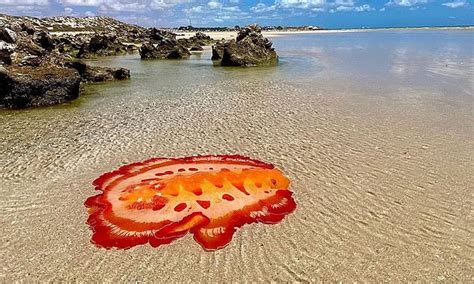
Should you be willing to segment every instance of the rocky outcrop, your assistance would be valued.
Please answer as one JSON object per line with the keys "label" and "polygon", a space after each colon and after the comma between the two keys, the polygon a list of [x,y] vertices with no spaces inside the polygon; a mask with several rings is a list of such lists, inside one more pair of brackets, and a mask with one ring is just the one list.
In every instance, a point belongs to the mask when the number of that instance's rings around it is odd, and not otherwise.
{"label": "rocky outcrop", "polygon": [[17,39],[17,34],[12,30],[8,28],[4,27],[0,27],[0,41],[3,41],[7,43],[15,43]]}
{"label": "rocky outcrop", "polygon": [[0,49],[0,64],[9,65],[11,65],[12,64],[11,53],[12,52],[7,49]]}
{"label": "rocky outcrop", "polygon": [[139,50],[140,55],[142,59],[181,59],[189,57],[190,53],[185,46],[181,45],[180,41],[176,40],[176,34],[163,30],[153,28],[148,31],[147,35],[148,37],[142,45]]}
{"label": "rocky outcrop", "polygon": [[130,78],[130,70],[123,68],[115,68],[90,66],[82,62],[78,61],[71,62],[67,62],[65,66],[76,69],[80,75],[83,82],[100,82],[118,80],[122,80]]}
{"label": "rocky outcrop", "polygon": [[61,34],[53,35],[37,23],[45,21],[41,19],[13,17],[0,15],[0,45],[0,108],[18,108],[35,107],[63,103],[79,97],[80,82],[97,82],[126,79],[130,77],[130,70],[122,68],[93,67],[73,60],[77,53],[82,53],[81,57],[122,54],[130,46],[121,43],[125,40],[132,40],[136,36],[140,36],[141,31],[137,30],[135,35],[131,36],[131,30],[126,30],[120,34],[120,41],[115,34],[93,34],[73,35]]}
{"label": "rocky outcrop", "polygon": [[159,29],[154,28],[150,28],[148,32],[148,36],[151,40],[156,41],[161,41],[166,39],[175,40],[177,35],[174,33],[167,31]]}
{"label": "rocky outcrop", "polygon": [[197,32],[193,37],[189,38],[189,40],[192,44],[196,45],[198,44],[202,46],[210,45],[213,41],[213,39],[209,36],[201,32]]}
{"label": "rocky outcrop", "polygon": [[35,37],[35,42],[44,49],[50,52],[56,47],[52,38],[48,33],[44,32],[39,32]]}
{"label": "rocky outcrop", "polygon": [[115,35],[97,35],[92,37],[88,43],[82,45],[77,55],[77,58],[88,58],[98,56],[106,56],[126,54],[127,52],[126,46],[119,42]]}
{"label": "rocky outcrop", "polygon": [[194,36],[186,39],[187,38],[182,38],[178,40],[179,43],[185,47],[190,48],[200,46],[207,46],[211,45],[216,42],[209,36],[201,32],[197,32]]}
{"label": "rocky outcrop", "polygon": [[141,47],[139,51],[140,55],[142,59],[181,59],[189,57],[190,53],[187,48],[186,48],[180,44],[175,40],[169,39],[163,39],[156,43],[152,42],[144,43]]}
{"label": "rocky outcrop", "polygon": [[198,45],[195,45],[191,47],[190,50],[193,51],[202,51],[204,50],[202,46]]}
{"label": "rocky outcrop", "polygon": [[[221,47],[216,45],[213,49],[213,59],[220,60],[220,65],[225,66],[243,66],[247,67],[250,66],[273,65],[278,63],[278,57],[275,51],[272,47],[272,42],[263,37],[260,26],[252,25],[241,30],[235,40],[226,41]],[[222,50],[222,56],[219,54]]]}
{"label": "rocky outcrop", "polygon": [[225,43],[224,41],[220,41],[213,45],[212,48],[212,58],[210,58],[214,61],[218,61],[222,60],[224,52]]}
{"label": "rocky outcrop", "polygon": [[54,66],[43,66],[41,67],[14,67],[7,69],[0,66],[0,106],[8,108],[20,108],[44,106],[62,103],[69,101],[78,97],[81,78],[78,72],[73,69]]}
{"label": "rocky outcrop", "polygon": [[[26,32],[28,35],[32,35],[36,32],[40,31],[69,33],[70,32],[74,33],[74,35],[83,37],[81,33],[87,34],[90,33],[99,33],[97,34],[110,33],[115,34],[120,37],[124,36],[125,37],[136,35],[138,34],[141,39],[141,33],[145,33],[147,29],[139,26],[126,23],[117,20],[110,17],[99,16],[97,17],[74,17],[70,16],[48,17],[37,18],[31,17],[19,17],[0,14],[0,26],[4,25],[18,33],[22,31]],[[14,0],[9,1],[14,4]]]}
{"label": "rocky outcrop", "polygon": [[23,22],[20,24],[22,31],[23,31],[27,33],[27,34],[31,36],[34,35],[35,31],[35,28],[31,23],[27,22]]}

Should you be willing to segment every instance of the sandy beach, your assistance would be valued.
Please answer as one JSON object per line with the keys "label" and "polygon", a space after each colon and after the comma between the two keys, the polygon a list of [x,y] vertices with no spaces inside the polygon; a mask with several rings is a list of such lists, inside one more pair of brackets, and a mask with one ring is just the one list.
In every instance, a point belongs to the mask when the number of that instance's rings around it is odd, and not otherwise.
{"label": "sandy beach", "polygon": [[[97,84],[86,87],[88,94],[71,103],[45,108],[0,112],[0,178],[2,242],[0,282],[27,281],[74,282],[242,282],[271,280],[279,282],[354,281],[380,282],[384,281],[469,282],[474,280],[473,205],[472,174],[474,170],[473,61],[469,48],[472,38],[472,31],[403,31],[341,35],[337,33],[273,37],[281,65],[272,68],[236,69],[211,66],[209,50],[194,54],[188,61],[144,62],[134,55],[93,60],[93,64],[131,68],[134,79],[107,85]],[[215,252],[205,252],[188,236],[160,248],[143,245],[127,250],[104,250],[90,244],[91,232],[85,223],[88,215],[83,201],[96,193],[91,183],[97,177],[122,165],[155,157],[183,157],[197,154],[240,154],[273,163],[289,177],[298,207],[295,212],[276,225],[250,224],[238,230],[229,246]],[[232,37],[228,32],[214,37]]]}

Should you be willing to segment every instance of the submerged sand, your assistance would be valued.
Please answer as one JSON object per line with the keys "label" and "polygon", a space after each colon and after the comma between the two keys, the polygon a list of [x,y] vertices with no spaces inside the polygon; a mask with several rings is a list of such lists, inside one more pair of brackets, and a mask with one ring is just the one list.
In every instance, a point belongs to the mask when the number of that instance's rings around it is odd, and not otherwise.
{"label": "submerged sand", "polygon": [[[474,131],[472,84],[453,84],[449,76],[434,77],[439,85],[418,80],[416,84],[406,81],[383,84],[365,82],[340,71],[330,70],[300,74],[292,69],[295,64],[292,49],[278,43],[285,59],[280,69],[262,69],[252,70],[212,69],[198,58],[187,63],[142,63],[133,56],[118,63],[128,62],[135,76],[133,80],[106,86],[98,85],[89,89],[93,93],[69,105],[35,110],[0,112],[1,237],[2,283],[16,280],[39,281],[143,281],[166,282],[362,280],[367,281],[472,281],[474,277],[473,209]],[[98,249],[90,243],[91,232],[85,223],[87,212],[82,202],[95,193],[90,183],[99,175],[124,164],[159,156],[175,157],[199,154],[234,154],[238,153],[273,163],[290,177],[298,209],[278,225],[251,224],[239,230],[228,247],[212,253],[205,252],[188,236],[156,250],[145,244],[125,251]],[[330,61],[330,55],[320,48],[316,51]],[[437,71],[448,75],[450,69],[439,67]],[[418,60],[416,66],[429,65]],[[366,66],[359,69],[369,72]]]}

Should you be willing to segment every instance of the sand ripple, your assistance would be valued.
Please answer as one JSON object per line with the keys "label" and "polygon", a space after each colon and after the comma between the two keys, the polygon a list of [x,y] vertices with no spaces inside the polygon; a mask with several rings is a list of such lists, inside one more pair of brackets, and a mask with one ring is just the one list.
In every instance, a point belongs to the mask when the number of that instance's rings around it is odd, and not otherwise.
{"label": "sand ripple", "polygon": [[[322,279],[397,280],[443,280],[468,281],[473,279],[473,213],[472,209],[473,133],[462,124],[441,130],[432,110],[420,111],[421,99],[408,106],[366,97],[323,96],[315,91],[277,82],[245,82],[231,81],[209,86],[177,89],[175,98],[156,96],[134,101],[112,100],[99,107],[70,107],[5,113],[1,118],[0,165],[1,191],[0,216],[3,269],[0,276],[3,281],[25,278],[50,281],[73,280],[144,281],[225,281],[266,280],[308,282]],[[274,226],[251,225],[238,232],[228,248],[212,253],[205,253],[188,237],[158,249],[142,246],[125,251],[107,251],[96,248],[89,243],[90,231],[84,223],[88,214],[81,203],[94,192],[90,182],[99,174],[123,164],[156,156],[186,156],[199,153],[239,153],[275,163],[290,176],[299,208],[283,222]]]}

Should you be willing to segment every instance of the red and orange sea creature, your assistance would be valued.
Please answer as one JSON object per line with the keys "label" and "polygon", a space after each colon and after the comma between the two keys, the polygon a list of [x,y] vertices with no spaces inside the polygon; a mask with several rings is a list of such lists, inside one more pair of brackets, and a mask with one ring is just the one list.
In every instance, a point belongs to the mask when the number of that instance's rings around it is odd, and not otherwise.
{"label": "red and orange sea creature", "polygon": [[206,250],[216,250],[228,244],[237,228],[249,223],[258,222],[269,224],[277,223],[297,207],[291,193],[288,188],[290,182],[280,171],[270,164],[240,156],[197,156],[184,158],[155,158],[142,162],[124,166],[117,170],[103,175],[93,182],[97,190],[103,191],[98,195],[91,197],[84,203],[90,214],[87,222],[93,231],[92,242],[100,247],[124,249],[147,243],[154,247],[169,243],[189,232],[193,234],[196,241]]}

